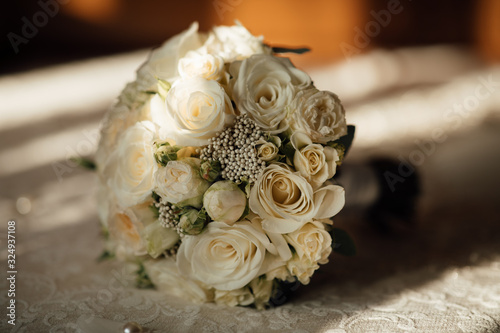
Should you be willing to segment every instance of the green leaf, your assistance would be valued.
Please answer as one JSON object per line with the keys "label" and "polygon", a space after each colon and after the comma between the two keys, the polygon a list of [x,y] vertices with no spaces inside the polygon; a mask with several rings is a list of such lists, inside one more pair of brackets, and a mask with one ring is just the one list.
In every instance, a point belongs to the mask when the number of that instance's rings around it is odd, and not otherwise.
{"label": "green leaf", "polygon": [[158,218],[160,215],[159,210],[158,206],[157,208],[154,204],[151,204],[149,207],[149,209],[153,212],[155,217]]}
{"label": "green leaf", "polygon": [[136,283],[137,288],[144,289],[150,289],[155,287],[148,275],[143,264],[139,262],[139,267],[135,274],[137,274]]}
{"label": "green leaf", "polygon": [[336,161],[337,166],[340,166],[342,163],[345,156],[345,146],[339,143],[333,142],[331,142],[327,145],[337,150],[338,155],[340,160]]}
{"label": "green leaf", "polygon": [[101,234],[104,239],[107,240],[109,239],[109,231],[107,227],[102,226],[101,229]]}
{"label": "green leaf", "polygon": [[171,87],[171,84],[167,81],[157,78],[158,82],[158,94],[164,99],[165,99],[167,94]]}
{"label": "green leaf", "polygon": [[102,261],[114,258],[114,254],[111,252],[107,250],[104,250],[100,256],[97,259],[98,262],[102,262]]}
{"label": "green leaf", "polygon": [[292,142],[289,142],[284,145],[282,145],[280,150],[282,153],[282,154],[286,156],[287,162],[288,164],[293,165],[293,160],[295,152],[295,149],[291,143]]}
{"label": "green leaf", "polygon": [[276,47],[272,47],[273,54],[274,53],[289,53],[302,54],[306,53],[310,51],[310,49],[306,47],[298,48],[277,47]]}
{"label": "green leaf", "polygon": [[330,147],[334,143],[340,144],[344,146],[345,150],[344,152],[344,156],[346,156],[352,144],[354,138],[355,132],[355,126],[351,125],[347,125],[347,134],[336,140],[328,144]]}
{"label": "green leaf", "polygon": [[92,170],[96,170],[97,166],[96,166],[95,162],[87,158],[81,157],[71,157],[70,160],[76,163],[80,166],[87,169]]}
{"label": "green leaf", "polygon": [[330,232],[333,240],[332,247],[334,252],[347,256],[352,256],[356,254],[356,248],[354,242],[347,232],[341,229],[337,228],[333,228]]}
{"label": "green leaf", "polygon": [[160,199],[160,197],[156,192],[152,191],[152,197],[155,202],[160,202],[161,197]]}
{"label": "green leaf", "polygon": [[221,166],[219,161],[202,161],[200,167],[200,176],[204,179],[209,182],[215,182],[219,177],[221,173]]}

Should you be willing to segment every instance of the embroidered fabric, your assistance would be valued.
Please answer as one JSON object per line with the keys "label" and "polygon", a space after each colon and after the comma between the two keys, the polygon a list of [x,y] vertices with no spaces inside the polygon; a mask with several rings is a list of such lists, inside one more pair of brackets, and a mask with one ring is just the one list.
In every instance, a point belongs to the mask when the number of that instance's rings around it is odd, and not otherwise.
{"label": "embroidered fabric", "polygon": [[[334,257],[324,271],[319,271],[309,286],[299,287],[294,298],[285,304],[266,311],[244,308],[228,308],[211,305],[197,305],[150,290],[135,289],[131,272],[115,261],[97,262],[101,247],[95,219],[74,226],[43,234],[26,236],[23,242],[27,244],[19,258],[16,305],[17,313],[16,324],[13,328],[2,319],[0,331],[23,332],[78,332],[78,321],[90,321],[93,317],[104,318],[123,323],[134,320],[145,327],[172,332],[336,332],[497,332],[500,326],[500,257],[498,253],[487,260],[473,256],[471,265],[442,268],[434,264],[412,269],[407,267],[396,273],[376,272],[376,264],[370,263],[364,268],[360,259],[357,265]],[[6,279],[2,279],[2,291],[7,288]],[[360,275],[368,275],[367,279],[360,279]],[[364,243],[363,248],[367,249],[371,246]],[[380,257],[377,261],[383,262],[386,258]]]}

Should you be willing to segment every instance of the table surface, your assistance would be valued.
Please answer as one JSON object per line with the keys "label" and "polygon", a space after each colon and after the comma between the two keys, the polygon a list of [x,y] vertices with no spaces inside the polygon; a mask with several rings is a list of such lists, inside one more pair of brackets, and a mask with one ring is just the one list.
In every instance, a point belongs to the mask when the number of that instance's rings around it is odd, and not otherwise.
{"label": "table surface", "polygon": [[[97,142],[96,129],[106,109],[126,81],[133,79],[133,71],[145,57],[144,51],[61,66],[0,78],[0,119],[0,209],[2,265],[5,270],[7,221],[16,220],[16,326],[9,325],[3,317],[0,323],[0,332],[77,332],[81,323],[104,318],[121,324],[133,320],[146,327],[171,332],[496,332],[500,329],[500,85],[500,67],[483,64],[467,50],[443,46],[390,51],[377,50],[344,63],[307,69],[318,87],[334,91],[345,101],[348,122],[357,125],[357,136],[349,158],[350,163],[361,164],[376,156],[418,160],[422,190],[413,224],[396,223],[390,232],[379,232],[359,214],[343,212],[334,221],[337,226],[349,231],[357,244],[358,254],[354,257],[330,256],[330,263],[315,273],[310,285],[299,287],[287,303],[265,311],[194,304],[150,290],[135,289],[128,268],[112,261],[97,262],[102,249],[95,200],[96,179],[94,174],[76,167],[67,160],[70,156],[91,153]],[[9,301],[7,280],[0,280],[2,307]]]}

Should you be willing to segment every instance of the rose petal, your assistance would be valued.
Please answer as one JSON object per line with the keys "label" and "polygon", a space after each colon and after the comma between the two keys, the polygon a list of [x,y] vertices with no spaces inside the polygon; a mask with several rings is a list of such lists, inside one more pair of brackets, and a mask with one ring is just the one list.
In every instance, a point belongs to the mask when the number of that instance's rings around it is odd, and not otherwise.
{"label": "rose petal", "polygon": [[314,194],[314,202],[317,210],[315,217],[316,219],[329,218],[337,214],[343,207],[345,203],[345,193],[344,189],[340,186],[336,185],[329,185],[324,187],[317,190]]}

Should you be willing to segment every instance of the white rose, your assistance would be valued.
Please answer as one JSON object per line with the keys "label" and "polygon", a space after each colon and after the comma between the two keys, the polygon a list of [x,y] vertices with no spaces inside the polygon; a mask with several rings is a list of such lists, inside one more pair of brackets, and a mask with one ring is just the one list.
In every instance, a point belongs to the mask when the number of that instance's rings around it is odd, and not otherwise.
{"label": "white rose", "polygon": [[249,203],[250,209],[263,219],[262,224],[264,230],[274,233],[287,233],[298,229],[305,223],[313,218],[316,213],[314,203],[314,193],[312,187],[303,177],[296,173],[292,172],[288,166],[280,163],[281,164],[272,164],[267,167],[255,183],[250,192]]}
{"label": "white rose", "polygon": [[289,128],[294,131],[303,131],[310,137],[313,142],[322,143],[324,144],[330,141],[336,140],[347,133],[347,129],[344,109],[337,95],[327,91],[320,91],[314,88],[311,88],[298,93],[290,108],[291,114],[287,120]]}
{"label": "white rose", "polygon": [[270,141],[265,141],[261,139],[256,143],[257,155],[260,159],[264,161],[269,162],[277,158],[279,152],[279,148],[281,145],[281,139],[277,136],[272,136]]}
{"label": "white rose", "polygon": [[300,229],[284,236],[288,243],[294,248],[295,252],[292,258],[287,264],[287,268],[293,275],[297,277],[300,282],[305,285],[310,282],[310,278],[313,274],[315,270],[319,268],[319,264],[326,264],[328,261],[328,257],[332,251],[331,245],[332,241],[330,234],[325,229],[324,224],[318,221],[313,221],[306,224]]}
{"label": "white rose", "polygon": [[232,290],[244,287],[254,278],[260,275],[260,270],[266,256],[267,248],[271,247],[269,240],[258,224],[253,224],[248,221],[241,221],[230,226],[222,222],[210,222],[205,231],[196,236],[185,236],[179,248],[177,255],[177,263],[180,273],[188,278],[200,280],[212,287],[221,290]]}
{"label": "white rose", "polygon": [[227,180],[217,182],[211,185],[205,193],[203,199],[203,205],[207,213],[214,221],[223,222],[228,224],[232,224],[240,219],[246,208],[247,200],[245,193],[234,183],[231,181]]}
{"label": "white rose", "polygon": [[276,279],[284,281],[293,282],[294,280],[293,276],[292,276],[287,268],[286,264],[283,265],[278,267],[266,273],[266,279],[270,281]]}
{"label": "white rose", "polygon": [[112,207],[107,217],[107,226],[109,234],[109,238],[111,245],[111,250],[115,253],[118,258],[125,259],[135,256],[145,255],[147,252],[146,244],[142,236],[143,230],[157,219],[149,208],[150,202],[146,202],[120,211],[117,207]]}
{"label": "white rose", "polygon": [[264,230],[269,233],[285,234],[295,231],[314,218],[318,219],[332,217],[342,209],[345,201],[343,188],[336,185],[329,185],[314,191],[311,185],[298,173],[294,173],[286,164],[276,163],[267,167],[251,189],[249,200],[250,209],[263,219],[262,224]]}
{"label": "white rose", "polygon": [[247,58],[254,54],[271,54],[271,49],[265,45],[264,45],[262,36],[257,37],[252,35],[247,29],[238,23],[234,26],[218,26],[213,28],[209,35],[204,45],[209,53],[216,54],[222,57],[226,63]]}
{"label": "white rose", "polygon": [[247,306],[253,303],[255,299],[252,293],[248,287],[238,288],[240,289],[230,290],[215,290],[214,295],[215,295],[214,300],[216,304],[221,305],[232,306],[230,307],[239,306]]}
{"label": "white rose", "polygon": [[160,97],[154,97],[151,102],[151,112],[152,120],[160,126],[160,139],[173,139],[177,145],[186,146],[202,146],[208,144],[210,138],[214,137],[216,133],[222,130],[234,121],[234,111],[230,100],[222,86],[214,80],[208,80],[198,77],[191,78],[176,81],[167,94],[165,104],[163,104]]}
{"label": "white rose", "polygon": [[154,258],[157,258],[167,250],[171,248],[177,243],[179,239],[179,235],[174,229],[168,228],[163,227],[157,219],[155,222],[145,227],[140,233],[145,243],[146,249],[149,255]]}
{"label": "white rose", "polygon": [[230,72],[233,77],[231,80],[232,97],[240,113],[246,114],[256,122],[259,127],[266,131],[273,133],[280,133],[286,129],[286,125],[283,121],[286,116],[286,109],[293,100],[298,90],[304,89],[311,85],[310,77],[304,72],[294,67],[289,59],[276,57],[271,55],[255,55],[247,59],[232,63],[230,67]]}
{"label": "white rose", "polygon": [[206,37],[202,34],[198,33],[198,23],[194,22],[187,30],[167,40],[163,45],[156,49],[151,53],[149,59],[138,69],[136,82],[140,82],[140,90],[144,91],[156,86],[157,78],[169,81],[178,76],[178,65],[179,59],[183,58],[189,51],[198,49],[202,46]]}
{"label": "white rose", "polygon": [[155,192],[168,202],[181,206],[189,205],[197,208],[201,208],[203,199],[203,195],[209,186],[209,183],[202,178],[199,172],[201,160],[194,158],[182,158],[184,159],[168,162],[166,166],[158,168],[154,178],[155,180]]}
{"label": "white rose", "polygon": [[309,261],[308,259],[301,259],[295,254],[292,259],[287,263],[287,267],[291,274],[299,280],[301,284],[305,285],[309,284],[311,276],[315,273],[313,272],[319,268],[318,263]]}
{"label": "white rose", "polygon": [[196,303],[205,303],[213,301],[213,291],[201,282],[188,279],[182,274],[180,274],[173,258],[167,258],[159,260],[148,260],[143,263],[147,273],[154,285],[161,291],[180,298],[181,299],[187,299]]}
{"label": "white rose", "polygon": [[328,257],[333,249],[331,248],[332,240],[330,235],[325,229],[323,223],[316,221],[311,222],[307,223],[301,228],[292,233],[286,234],[284,236],[287,241],[295,250],[295,252],[299,259],[324,264],[328,263]]}
{"label": "white rose", "polygon": [[210,80],[221,80],[225,75],[224,60],[221,56],[193,51],[189,51],[184,58],[179,59],[178,69],[179,73],[182,78],[201,77]]}
{"label": "white rose", "polygon": [[273,292],[273,281],[267,280],[263,278],[257,278],[252,280],[249,285],[252,290],[255,305],[258,310],[263,310],[268,304]]}
{"label": "white rose", "polygon": [[118,203],[123,208],[132,206],[145,201],[151,194],[153,187],[154,174],[157,168],[157,164],[154,158],[153,142],[155,134],[155,129],[153,124],[147,120],[136,124],[130,127],[117,139],[118,145],[108,158],[104,164],[102,176],[107,179],[108,185],[114,193]]}
{"label": "white rose", "polygon": [[313,188],[317,188],[323,184],[326,180],[330,179],[335,175],[337,162],[339,158],[337,150],[331,147],[323,146],[320,144],[313,144],[309,136],[301,132],[295,132],[290,139],[291,142],[296,151],[295,151],[293,159],[294,166],[300,174],[310,182]]}

